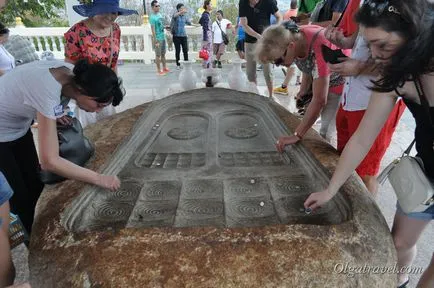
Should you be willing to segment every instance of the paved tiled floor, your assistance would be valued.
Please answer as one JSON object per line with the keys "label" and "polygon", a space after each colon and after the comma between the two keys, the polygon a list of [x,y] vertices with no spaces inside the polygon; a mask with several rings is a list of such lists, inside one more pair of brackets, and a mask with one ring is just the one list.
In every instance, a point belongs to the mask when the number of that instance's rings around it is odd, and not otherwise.
{"label": "paved tiled floor", "polygon": [[[121,105],[117,108],[118,112],[134,107],[140,104],[165,97],[169,92],[177,89],[179,71],[174,71],[168,75],[159,77],[155,72],[154,66],[139,64],[128,64],[119,68],[119,74],[123,79],[125,87],[127,91],[127,96]],[[396,131],[392,140],[392,143],[382,162],[382,168],[399,156],[413,138],[414,122],[410,113],[406,110]],[[428,264],[434,251],[434,224],[431,222],[419,241],[417,258],[412,266],[425,268]],[[395,211],[396,198],[388,181],[380,190],[377,200],[378,204],[385,217],[390,227],[392,224],[393,218]],[[13,254],[14,259],[17,269],[17,281],[19,282],[28,279],[27,252],[23,245],[14,249]],[[274,99],[293,112],[295,105],[293,97],[289,96],[276,95]],[[259,91],[265,95],[265,83],[261,72],[258,72],[258,79]],[[279,85],[283,79],[283,74],[279,68],[274,69],[275,80],[275,84]],[[223,78],[223,82],[227,83],[227,76],[230,69],[230,65],[224,65],[222,72]],[[414,287],[421,275],[412,275],[410,287]],[[200,66],[198,65],[193,68],[200,75]],[[292,87],[292,91],[295,95],[297,91],[297,87]],[[335,137],[332,142],[336,141]]]}

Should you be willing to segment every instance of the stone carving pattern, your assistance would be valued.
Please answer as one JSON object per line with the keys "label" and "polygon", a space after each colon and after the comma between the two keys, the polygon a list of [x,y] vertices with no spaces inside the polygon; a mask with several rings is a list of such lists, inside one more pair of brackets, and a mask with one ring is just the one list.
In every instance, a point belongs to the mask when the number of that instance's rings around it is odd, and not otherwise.
{"label": "stone carving pattern", "polygon": [[279,152],[273,151],[265,151],[263,152],[237,152],[233,153],[229,152],[223,152],[219,153],[219,162],[221,166],[243,167],[258,166],[280,166],[287,165],[282,157]]}
{"label": "stone carving pattern", "polygon": [[202,226],[206,225],[221,226],[225,226],[224,215],[223,190],[223,185],[221,181],[215,180],[191,180],[186,182],[183,188],[176,217],[175,226],[181,227],[190,226]]}
{"label": "stone carving pattern", "polygon": [[194,139],[199,137],[205,133],[205,129],[200,127],[196,127],[189,126],[185,127],[179,127],[173,128],[167,132],[167,135],[172,138],[176,140],[189,140]]}
{"label": "stone carving pattern", "polygon": [[256,137],[259,133],[258,129],[257,128],[253,126],[254,127],[249,127],[245,128],[241,127],[232,127],[228,129],[225,131],[225,135],[231,138],[238,139],[248,139]]}
{"label": "stone carving pattern", "polygon": [[[306,172],[296,152],[288,151],[283,155],[273,149],[274,140],[270,143],[269,127],[261,114],[250,110],[245,112],[241,106],[236,113],[222,114],[224,103],[210,102],[199,104],[181,105],[156,122],[165,124],[153,126],[153,131],[165,133],[158,134],[154,144],[146,151],[138,144],[136,152],[137,158],[132,157],[127,166],[134,168],[130,174],[127,169],[121,172],[122,186],[119,191],[112,193],[100,193],[96,195],[84,220],[86,229],[99,229],[109,227],[188,227],[201,226],[234,227],[256,226],[283,223],[295,223],[301,219],[313,219],[330,212],[333,204],[328,205],[314,215],[306,216],[301,209],[307,194],[324,187],[317,187]],[[274,175],[287,175],[285,171],[292,176],[266,176],[246,178],[246,170],[251,170],[259,166],[257,173],[265,172],[267,167],[274,167],[270,173],[283,173]],[[228,178],[225,167],[236,167],[234,174],[233,178]],[[342,221],[340,213],[335,213],[336,219],[331,219],[330,223]],[[170,178],[164,169],[178,170]],[[192,173],[192,169],[209,165],[205,168]],[[189,113],[177,112],[179,108],[189,110]],[[204,111],[210,118],[198,115]],[[188,153],[179,153],[185,146]],[[230,104],[224,109],[235,109]],[[211,131],[210,137],[202,137]],[[135,168],[148,168],[154,171]],[[175,145],[174,151],[169,147]],[[199,110],[191,112],[195,107]],[[155,182],[152,177],[157,177]]]}
{"label": "stone carving pattern", "polygon": [[274,224],[278,223],[278,219],[276,215],[268,184],[264,178],[239,178],[225,181],[225,191],[226,219],[228,227],[237,227],[263,225],[270,224]]}
{"label": "stone carving pattern", "polygon": [[156,168],[170,169],[187,168],[203,167],[206,163],[206,153],[146,153],[138,162],[138,167],[140,168],[144,167],[153,169]]}

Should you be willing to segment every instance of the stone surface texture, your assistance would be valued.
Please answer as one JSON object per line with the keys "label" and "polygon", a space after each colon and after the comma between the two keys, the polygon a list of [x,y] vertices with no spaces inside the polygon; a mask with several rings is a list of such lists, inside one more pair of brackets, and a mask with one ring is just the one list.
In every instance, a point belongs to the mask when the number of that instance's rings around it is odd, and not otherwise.
{"label": "stone surface texture", "polygon": [[[298,224],[277,224],[254,227],[234,227],[228,228],[223,225],[196,227],[153,227],[143,228],[105,227],[83,232],[74,233],[74,225],[67,229],[63,224],[71,209],[83,195],[94,189],[74,180],[47,187],[39,200],[30,248],[29,262],[31,287],[392,287],[396,286],[396,276],[392,273],[337,273],[343,267],[363,268],[366,264],[370,267],[392,267],[396,261],[395,251],[388,227],[379,209],[358,178],[353,176],[340,191],[338,196],[346,200],[351,212],[345,221],[332,225]],[[96,145],[95,157],[87,164],[89,168],[101,171],[110,168],[109,160],[117,155],[129,141],[137,119],[144,113],[143,118],[150,110],[151,104],[144,104],[88,127],[85,133]],[[303,140],[300,149],[308,149],[325,168],[324,173],[331,173],[335,167],[338,156],[335,150],[321,139],[316,132],[310,130]],[[288,131],[294,131],[300,120],[274,102],[261,98],[286,126]],[[195,93],[214,93],[217,98],[221,94],[244,97],[260,97],[256,95],[215,88],[211,90],[195,90]],[[171,129],[171,135],[180,138],[196,137],[196,133],[188,133]],[[169,97],[184,97],[186,92]],[[246,136],[250,131],[242,131]]]}

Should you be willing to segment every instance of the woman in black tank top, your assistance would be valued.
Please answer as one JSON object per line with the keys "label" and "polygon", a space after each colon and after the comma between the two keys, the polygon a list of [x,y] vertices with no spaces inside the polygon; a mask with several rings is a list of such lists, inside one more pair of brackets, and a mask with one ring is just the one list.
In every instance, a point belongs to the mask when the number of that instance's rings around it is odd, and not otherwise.
{"label": "woman in black tank top", "polygon": [[[426,175],[433,180],[434,178],[434,105],[434,82],[434,4],[426,0],[365,0],[356,17],[364,37],[370,46],[372,56],[378,65],[381,75],[373,84],[373,91],[368,108],[361,123],[342,153],[339,163],[327,189],[320,192],[312,193],[305,202],[305,208],[315,209],[322,206],[332,198],[364,158],[393,108],[397,91],[413,115],[416,123],[415,135],[417,155],[423,160]],[[434,218],[434,204],[421,213],[404,213],[398,205],[392,230],[392,234],[397,252],[399,268],[410,267],[416,255],[416,243],[423,231]],[[429,266],[421,277],[417,287],[434,287],[434,256]],[[408,287],[409,275],[401,272],[398,276],[398,287]]]}
{"label": "woman in black tank top", "polygon": [[419,104],[407,99],[403,97],[404,102],[411,112],[415,120],[416,124],[415,135],[417,156],[423,160],[425,171],[428,177],[434,182],[434,151],[433,147],[434,137],[434,129],[430,122],[430,119],[434,119],[434,107],[429,107],[429,113],[426,113],[427,111],[423,106]]}

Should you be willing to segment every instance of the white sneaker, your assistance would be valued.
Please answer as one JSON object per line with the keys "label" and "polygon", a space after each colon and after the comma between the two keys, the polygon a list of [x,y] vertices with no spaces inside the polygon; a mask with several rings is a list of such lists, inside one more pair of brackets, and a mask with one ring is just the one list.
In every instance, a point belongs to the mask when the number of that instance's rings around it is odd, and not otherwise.
{"label": "white sneaker", "polygon": [[182,66],[176,66],[177,71],[178,70],[182,70]]}

